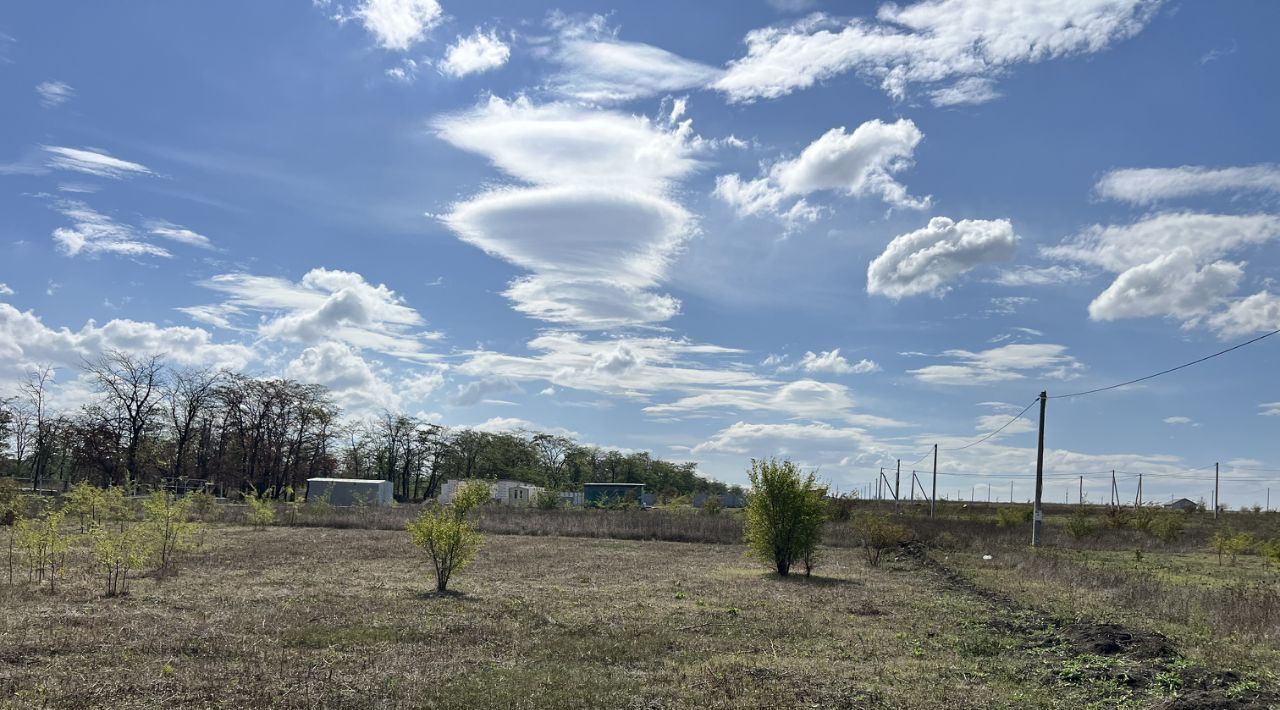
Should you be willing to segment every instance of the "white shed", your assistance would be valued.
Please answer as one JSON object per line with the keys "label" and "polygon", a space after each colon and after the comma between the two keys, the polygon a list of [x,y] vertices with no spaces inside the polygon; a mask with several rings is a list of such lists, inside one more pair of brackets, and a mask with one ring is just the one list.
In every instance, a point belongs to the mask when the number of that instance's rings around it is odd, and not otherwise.
{"label": "white shed", "polygon": [[[518,506],[528,506],[533,504],[538,493],[545,489],[520,481],[502,479],[482,481],[490,486],[492,501],[503,505]],[[439,499],[441,503],[448,504],[452,502],[452,498],[459,486],[467,482],[463,480],[449,480],[442,485]]]}
{"label": "white shed", "polygon": [[308,478],[307,501],[322,499],[335,506],[351,506],[361,502],[367,505],[390,505],[393,501],[393,485],[391,481],[381,480],[328,478]]}

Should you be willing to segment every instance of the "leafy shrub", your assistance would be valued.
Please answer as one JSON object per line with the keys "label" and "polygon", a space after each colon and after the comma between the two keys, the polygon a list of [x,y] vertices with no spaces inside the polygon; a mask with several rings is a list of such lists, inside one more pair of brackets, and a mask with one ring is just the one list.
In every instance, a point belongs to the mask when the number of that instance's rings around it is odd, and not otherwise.
{"label": "leafy shrub", "polygon": [[92,551],[99,569],[103,573],[107,597],[113,597],[127,593],[128,576],[129,572],[143,565],[147,558],[147,545],[139,526],[123,527],[117,531],[99,525],[92,530],[91,537],[93,544]]}
{"label": "leafy shrub", "polygon": [[1146,533],[1151,531],[1151,528],[1156,518],[1156,511],[1149,507],[1139,507],[1132,512],[1130,523],[1134,530]]}
{"label": "leafy shrub", "polygon": [[200,520],[206,522],[212,522],[217,518],[219,512],[217,498],[210,492],[206,490],[196,491],[185,496],[191,500],[191,509],[194,516]]}
{"label": "leafy shrub", "polygon": [[82,482],[73,486],[69,492],[63,496],[63,510],[67,515],[76,517],[79,523],[81,534],[99,521],[99,517],[103,494],[102,489],[88,482]]}
{"label": "leafy shrub", "polygon": [[1211,538],[1209,543],[1210,549],[1217,553],[1219,565],[1221,564],[1223,555],[1229,555],[1233,565],[1237,562],[1237,557],[1252,548],[1256,541],[1255,534],[1246,532],[1236,533],[1219,529]]}
{"label": "leafy shrub", "polygon": [[550,490],[542,490],[537,492],[533,499],[533,503],[536,508],[544,510],[555,510],[561,508],[561,500],[558,492]]}
{"label": "leafy shrub", "polygon": [[852,517],[850,523],[860,542],[868,563],[872,566],[878,565],[884,552],[898,547],[912,539],[912,531],[904,525],[892,521],[885,515],[863,514]]}
{"label": "leafy shrub", "polygon": [[1126,508],[1116,506],[1108,508],[1104,516],[1105,525],[1111,529],[1123,529],[1129,527],[1132,519],[1130,511]]}
{"label": "leafy shrub", "polygon": [[724,508],[718,495],[708,495],[701,508],[701,512],[708,515],[716,515],[722,512]]}
{"label": "leafy shrub", "polygon": [[190,498],[177,499],[165,491],[155,491],[143,502],[144,516],[141,530],[148,554],[155,564],[160,575],[170,573],[172,563],[177,553],[192,548],[191,539],[199,530],[199,524],[190,522],[192,503]]}
{"label": "leafy shrub", "polygon": [[274,522],[276,513],[274,502],[269,499],[265,491],[260,494],[252,488],[243,496],[249,508],[248,519],[255,529],[261,530]]}
{"label": "leafy shrub", "polygon": [[37,516],[18,520],[13,531],[18,547],[23,551],[27,563],[29,580],[41,581],[48,579],[50,586],[50,594],[54,592],[58,573],[61,569],[71,545],[71,537],[63,532],[64,512],[48,508]]}
{"label": "leafy shrub", "polygon": [[1073,538],[1078,540],[1087,538],[1093,536],[1097,531],[1097,525],[1091,515],[1081,507],[1067,519],[1066,528],[1069,535]]}
{"label": "leafy shrub", "polygon": [[1157,538],[1165,543],[1171,543],[1178,539],[1184,530],[1185,524],[1185,514],[1177,513],[1166,513],[1156,517],[1150,527],[1150,532]]}
{"label": "leafy shrub", "polygon": [[753,460],[749,473],[752,489],[745,512],[745,540],[752,555],[763,562],[772,565],[781,576],[787,576],[796,562],[806,563],[806,574],[811,573],[826,516],[825,488],[818,485],[813,474],[803,475],[792,461]]}
{"label": "leafy shrub", "polygon": [[464,568],[473,558],[484,540],[477,527],[467,516],[471,511],[491,499],[491,487],[486,483],[475,481],[462,485],[454,494],[449,506],[426,505],[419,517],[406,526],[414,544],[424,549],[430,558],[436,575],[436,589],[438,593],[445,592],[449,582],[454,573]]}
{"label": "leafy shrub", "polygon": [[1019,525],[1031,522],[1033,518],[1033,508],[1029,507],[1001,507],[997,509],[997,525],[1000,527],[1015,527]]}

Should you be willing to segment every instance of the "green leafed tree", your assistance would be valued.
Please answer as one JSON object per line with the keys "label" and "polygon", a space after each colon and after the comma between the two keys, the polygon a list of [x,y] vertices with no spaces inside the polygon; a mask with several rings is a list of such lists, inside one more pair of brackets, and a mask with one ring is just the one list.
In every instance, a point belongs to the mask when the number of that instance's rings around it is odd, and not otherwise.
{"label": "green leafed tree", "polygon": [[813,473],[803,474],[793,462],[753,459],[749,475],[752,488],[745,513],[745,540],[753,556],[775,568],[779,575],[787,576],[795,564],[804,563],[807,575],[818,558],[816,554],[826,516],[826,489],[818,484]]}
{"label": "green leafed tree", "polygon": [[491,499],[491,485],[481,481],[474,481],[459,487],[449,505],[427,505],[418,518],[408,524],[407,529],[414,544],[423,549],[431,560],[436,577],[436,592],[446,592],[448,584],[454,573],[464,568],[473,559],[483,540],[477,526],[469,517],[470,512]]}

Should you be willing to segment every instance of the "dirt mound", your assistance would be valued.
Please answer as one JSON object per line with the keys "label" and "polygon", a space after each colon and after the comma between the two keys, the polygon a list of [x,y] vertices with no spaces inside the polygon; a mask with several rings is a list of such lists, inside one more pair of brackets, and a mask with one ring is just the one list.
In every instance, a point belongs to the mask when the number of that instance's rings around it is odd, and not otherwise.
{"label": "dirt mound", "polygon": [[1162,659],[1175,657],[1176,652],[1169,640],[1160,634],[1129,629],[1117,624],[1093,624],[1077,623],[1068,625],[1060,629],[1059,636],[1079,652],[1107,656],[1121,654],[1143,659]]}

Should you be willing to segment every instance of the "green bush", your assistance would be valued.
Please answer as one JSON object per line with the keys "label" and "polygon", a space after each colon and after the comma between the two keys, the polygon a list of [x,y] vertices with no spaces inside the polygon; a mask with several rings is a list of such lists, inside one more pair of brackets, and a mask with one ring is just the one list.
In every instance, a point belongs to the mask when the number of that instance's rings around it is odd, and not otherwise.
{"label": "green bush", "polygon": [[454,494],[449,506],[427,505],[417,519],[409,523],[406,527],[414,544],[424,549],[430,558],[436,575],[436,589],[438,593],[445,592],[448,584],[454,573],[464,568],[473,558],[483,541],[483,537],[474,523],[468,519],[469,512],[491,499],[491,487],[487,483],[476,481],[462,485]]}
{"label": "green bush", "polygon": [[1079,508],[1067,519],[1066,528],[1071,537],[1078,540],[1092,537],[1097,531],[1097,525],[1091,515],[1084,508]]}
{"label": "green bush", "polygon": [[1031,522],[1033,517],[1033,509],[1030,507],[1001,507],[997,509],[997,525],[1000,527],[1015,527],[1019,525]]}
{"label": "green bush", "polygon": [[550,490],[541,490],[535,494],[533,501],[534,507],[544,510],[555,510],[561,508],[561,500],[558,492]]}
{"label": "green bush", "polygon": [[859,540],[869,565],[878,566],[884,552],[899,547],[913,538],[912,532],[907,526],[891,521],[887,515],[861,514],[851,518],[850,524]]}
{"label": "green bush", "polygon": [[826,516],[826,489],[818,485],[813,473],[802,475],[797,466],[789,461],[753,460],[749,474],[752,489],[745,512],[745,540],[753,556],[776,569],[779,575],[787,577],[793,565],[801,563],[806,565],[806,574],[810,574],[817,560],[816,553]]}
{"label": "green bush", "polygon": [[1179,513],[1166,513],[1155,517],[1150,527],[1150,532],[1157,538],[1165,543],[1171,543],[1178,539],[1184,530],[1185,524],[1185,514]]}
{"label": "green bush", "polygon": [[249,508],[248,519],[255,529],[261,530],[274,522],[276,515],[274,502],[268,498],[265,491],[260,494],[251,487],[249,491],[244,494],[244,499]]}

